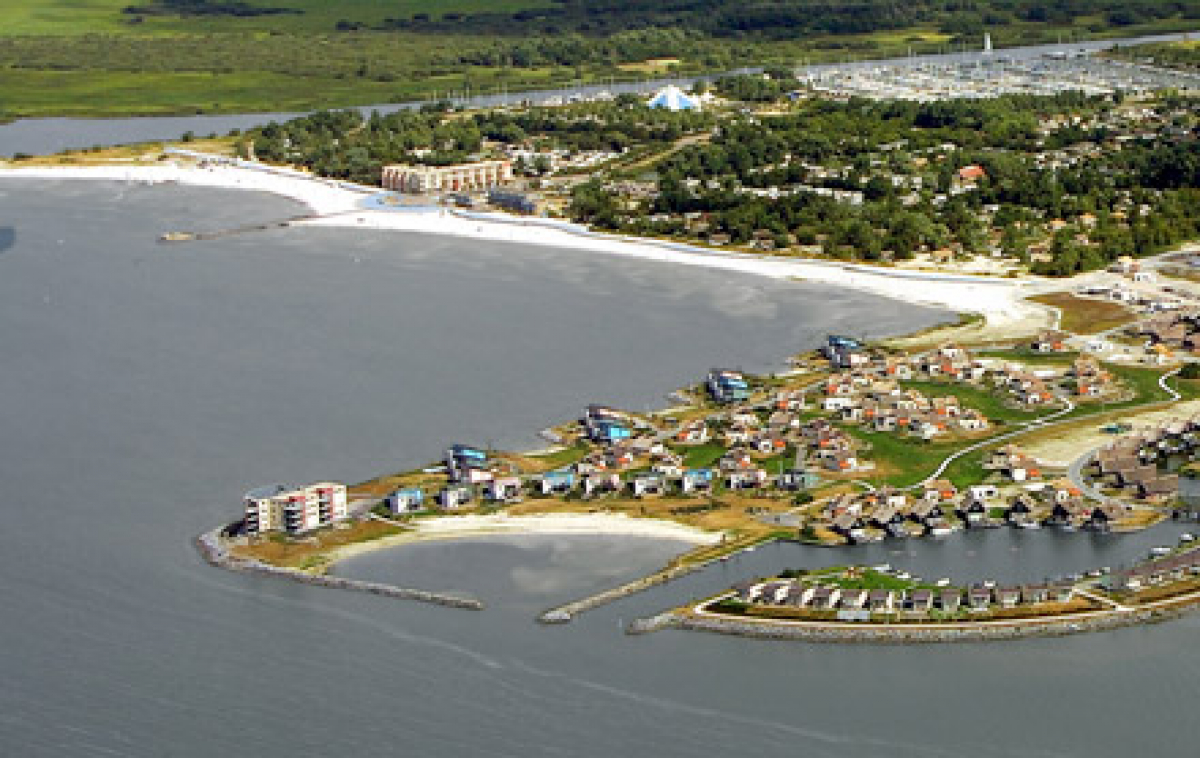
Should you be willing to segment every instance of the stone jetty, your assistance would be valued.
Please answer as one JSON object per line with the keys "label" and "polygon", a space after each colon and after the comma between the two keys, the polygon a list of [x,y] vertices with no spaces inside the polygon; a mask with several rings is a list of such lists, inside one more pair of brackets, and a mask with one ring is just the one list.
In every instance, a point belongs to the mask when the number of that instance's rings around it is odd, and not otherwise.
{"label": "stone jetty", "polygon": [[195,544],[203,559],[211,565],[233,571],[267,575],[316,586],[359,591],[393,598],[414,600],[451,607],[482,611],[484,606],[480,600],[374,582],[312,574],[294,569],[273,566],[260,561],[237,558],[229,553],[222,535],[226,528],[218,528],[196,537]]}

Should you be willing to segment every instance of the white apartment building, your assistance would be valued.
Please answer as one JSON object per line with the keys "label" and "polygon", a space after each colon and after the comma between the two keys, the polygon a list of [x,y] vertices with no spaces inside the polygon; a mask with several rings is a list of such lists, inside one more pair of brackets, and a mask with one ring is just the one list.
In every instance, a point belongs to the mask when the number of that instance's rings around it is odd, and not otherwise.
{"label": "white apartment building", "polygon": [[343,484],[331,482],[318,482],[304,487],[291,489],[278,485],[253,490],[245,495],[245,526],[247,533],[252,534],[279,531],[295,534],[304,532],[346,519],[349,515],[347,489]]}
{"label": "white apartment building", "polygon": [[507,160],[491,160],[464,164],[443,166],[405,165],[400,164],[385,166],[382,171],[382,183],[385,189],[407,193],[418,194],[440,192],[458,192],[487,189],[512,182],[513,178],[511,163]]}

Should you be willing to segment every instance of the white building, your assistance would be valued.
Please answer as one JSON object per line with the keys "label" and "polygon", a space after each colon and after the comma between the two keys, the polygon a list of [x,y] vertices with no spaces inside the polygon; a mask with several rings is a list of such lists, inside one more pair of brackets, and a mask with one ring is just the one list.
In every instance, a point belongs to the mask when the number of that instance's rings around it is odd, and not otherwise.
{"label": "white building", "polygon": [[668,85],[653,96],[647,103],[648,107],[655,108],[662,108],[673,111],[688,110],[700,110],[701,106],[700,100],[687,94],[675,85]]}
{"label": "white building", "polygon": [[513,178],[511,163],[507,160],[493,160],[448,166],[398,165],[385,166],[382,171],[382,184],[387,189],[401,192],[417,194],[436,192],[457,192],[477,190],[484,190],[511,182]]}
{"label": "white building", "polygon": [[349,517],[347,489],[343,484],[331,482],[319,482],[301,488],[289,489],[281,485],[257,489],[247,493],[245,497],[245,529],[250,534],[278,531],[297,534],[331,524]]}

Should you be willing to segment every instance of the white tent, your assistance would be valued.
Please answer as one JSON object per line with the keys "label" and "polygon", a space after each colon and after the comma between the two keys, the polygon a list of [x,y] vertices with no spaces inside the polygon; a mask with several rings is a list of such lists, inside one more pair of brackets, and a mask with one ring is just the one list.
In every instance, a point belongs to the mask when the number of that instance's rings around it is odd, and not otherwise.
{"label": "white tent", "polygon": [[648,101],[647,105],[652,108],[665,108],[672,111],[689,110],[700,110],[701,104],[699,100],[685,93],[678,87],[674,85],[669,85],[657,93]]}

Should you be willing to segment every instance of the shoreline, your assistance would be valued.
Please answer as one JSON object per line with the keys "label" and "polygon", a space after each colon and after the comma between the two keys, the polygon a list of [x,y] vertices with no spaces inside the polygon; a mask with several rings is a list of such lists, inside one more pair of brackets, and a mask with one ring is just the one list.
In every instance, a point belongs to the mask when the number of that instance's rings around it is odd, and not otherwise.
{"label": "shoreline", "polygon": [[393,210],[365,210],[361,204],[374,193],[336,180],[324,179],[290,169],[243,162],[240,166],[186,166],[171,162],[157,165],[136,164],[77,167],[0,167],[0,179],[93,180],[184,184],[192,186],[257,191],[283,196],[306,205],[315,217],[289,223],[295,227],[309,226],[426,233],[582,250],[672,264],[708,267],[743,274],[824,284],[862,291],[906,303],[938,308],[954,313],[975,313],[985,319],[988,329],[1007,334],[1029,334],[1052,325],[1055,316],[1051,310],[1023,299],[1033,281],[947,273],[926,273],[839,262],[721,251],[691,245],[594,232],[570,222],[513,217],[503,214],[458,212],[440,208]]}
{"label": "shoreline", "polygon": [[[322,226],[431,233],[588,250],[681,265],[696,265],[779,279],[801,279],[861,290],[898,300],[980,315],[989,332],[1015,328],[1027,333],[1059,318],[1055,309],[1024,301],[1026,280],[882,269],[861,265],[717,251],[673,243],[596,233],[573,224],[433,208],[394,211],[362,209],[363,202],[377,193],[370,189],[315,177],[288,169],[253,165],[193,167],[158,165],[0,169],[0,178],[79,179],[174,184],[267,192],[302,202],[316,215],[290,222],[289,226]],[[351,589],[460,607],[482,609],[479,601],[327,575],[339,563],[369,553],[413,543],[502,535],[624,535],[677,540],[694,546],[723,544],[728,536],[665,520],[635,518],[622,514],[563,514],[529,516],[489,515],[440,516],[416,520],[415,527],[402,533],[333,548],[309,569],[290,569],[232,555],[220,529],[198,537],[197,546],[208,563],[231,570],[275,576],[315,585]],[[753,636],[816,639],[834,637],[838,641],[942,641],[1027,636],[1031,630],[1075,624],[1078,619],[1066,616],[1022,624],[987,625],[965,622],[942,628],[885,628],[851,624],[837,629],[826,623],[767,623],[705,613],[698,606],[693,612],[661,614],[654,623],[636,631],[671,626]],[[695,571],[715,558],[690,566],[669,565],[646,576],[543,612],[538,620],[544,623],[566,623],[576,614]],[[1154,618],[1158,609],[1090,614],[1086,620],[1106,628]],[[1178,611],[1200,602],[1199,595],[1171,605]]]}
{"label": "shoreline", "polygon": [[720,544],[724,535],[720,532],[708,532],[676,522],[632,517],[624,514],[575,514],[569,513],[517,516],[500,513],[492,515],[465,515],[429,517],[415,520],[411,531],[338,547],[327,554],[329,559],[324,565],[325,571],[344,561],[379,551],[414,543],[448,541],[472,537],[507,536],[628,536],[677,541],[695,546]]}

